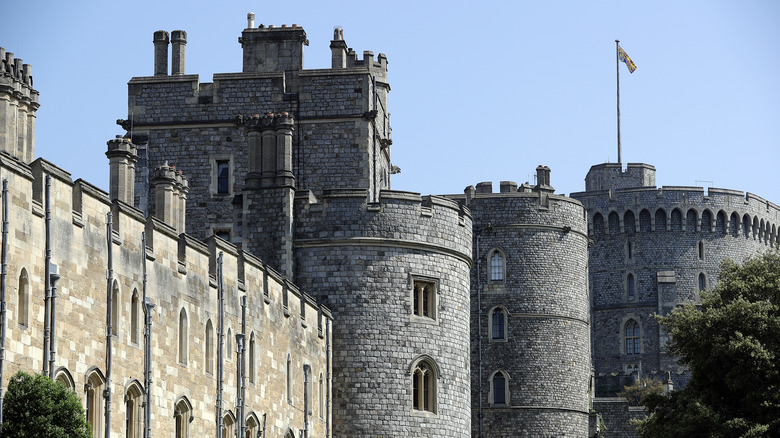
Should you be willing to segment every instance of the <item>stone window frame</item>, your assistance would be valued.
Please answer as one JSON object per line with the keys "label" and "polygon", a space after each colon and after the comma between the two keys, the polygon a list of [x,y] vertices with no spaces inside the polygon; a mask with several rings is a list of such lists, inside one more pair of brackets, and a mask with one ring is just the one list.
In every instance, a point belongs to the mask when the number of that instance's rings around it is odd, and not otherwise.
{"label": "stone window frame", "polygon": [[626,261],[628,262],[632,262],[635,260],[636,252],[636,247],[635,243],[631,240],[627,240],[625,244],[624,255]]}
{"label": "stone window frame", "polygon": [[707,290],[708,286],[708,281],[706,273],[703,271],[699,271],[696,277],[696,291],[699,292],[704,291],[702,290]]}
{"label": "stone window frame", "polygon": [[[438,312],[440,296],[440,283],[438,278],[427,276],[412,274],[410,278],[409,302],[410,308],[410,319],[412,322],[423,323],[438,324],[439,317]],[[432,287],[432,296],[427,297],[427,306],[425,304],[424,289],[418,289],[418,285]],[[427,315],[424,309],[427,307]],[[417,308],[414,304],[417,303]]]}
{"label": "stone window frame", "polygon": [[[507,260],[506,252],[500,248],[494,247],[489,250],[486,258],[488,267],[487,278],[488,283],[503,284],[506,282]],[[500,278],[496,279],[494,277],[497,270],[493,262],[495,257],[499,258],[501,263],[500,270]]]}
{"label": "stone window frame", "polygon": [[[631,313],[622,318],[620,328],[620,352],[621,356],[635,357],[644,353],[644,349],[642,340],[644,339],[643,325],[638,315]],[[635,351],[631,353],[627,352],[627,339],[638,339],[639,352]],[[628,337],[626,331],[629,322],[633,322],[637,325],[639,336],[634,336]]]}
{"label": "stone window frame", "polygon": [[699,240],[697,244],[697,252],[698,260],[702,261],[706,260],[706,249],[705,245],[704,240]]}
{"label": "stone window frame", "polygon": [[288,353],[286,363],[286,398],[288,404],[293,405],[293,371],[291,355],[292,354]]}
{"label": "stone window frame", "polygon": [[124,398],[125,410],[125,419],[126,435],[130,438],[143,438],[144,401],[143,397],[144,393],[143,387],[137,379],[132,379],[129,383],[125,385],[125,394]]}
{"label": "stone window frame", "polygon": [[[508,331],[509,311],[503,306],[499,305],[490,309],[488,313],[488,338],[489,342],[507,342],[508,338]],[[504,317],[503,326],[503,337],[494,337],[493,332],[494,329],[493,318],[496,311],[501,311]]]}
{"label": "stone window frame", "polygon": [[[496,370],[489,376],[488,404],[492,406],[510,406],[510,396],[509,383],[510,379],[509,375],[506,371],[502,370]],[[495,402],[495,379],[499,374],[504,380],[504,402]]]}
{"label": "stone window frame", "polygon": [[326,407],[325,398],[325,386],[324,377],[321,371],[319,375],[318,386],[318,415],[320,419],[325,419],[325,405]]}
{"label": "stone window frame", "polygon": [[215,354],[215,334],[214,325],[209,317],[205,325],[204,340],[204,372],[209,375],[214,374]]}
{"label": "stone window frame", "polygon": [[[624,278],[624,296],[626,302],[637,302],[639,301],[637,284],[638,286],[637,276],[633,270],[625,271]],[[633,297],[631,292],[633,286]]]}
{"label": "stone window frame", "polygon": [[233,345],[234,340],[234,336],[232,331],[232,327],[228,326],[226,337],[226,346],[227,356],[225,357],[225,361],[232,361],[233,354],[236,352]]}
{"label": "stone window frame", "polygon": [[259,429],[261,424],[257,415],[253,410],[247,416],[245,420],[247,436],[254,437],[259,435]]}
{"label": "stone window frame", "polygon": [[194,420],[192,405],[186,396],[182,396],[178,397],[174,405],[174,413],[173,417],[175,422],[175,438],[189,438],[189,424]]}
{"label": "stone window frame", "polygon": [[235,426],[237,422],[235,416],[231,410],[226,410],[223,416],[221,436],[227,438],[231,438],[235,436]]}
{"label": "stone window frame", "polygon": [[255,362],[257,357],[255,335],[254,331],[251,331],[250,333],[247,350],[247,375],[250,385],[254,386],[256,383],[256,369]]}
{"label": "stone window frame", "polygon": [[185,367],[188,365],[189,351],[189,320],[188,313],[184,306],[180,308],[178,323],[178,331],[177,358],[178,364]]}
{"label": "stone window frame", "polygon": [[104,423],[104,402],[103,393],[106,383],[106,379],[102,372],[99,368],[93,366],[85,374],[84,392],[85,414],[87,421],[92,427],[94,438],[103,438],[105,430]]}
{"label": "stone window frame", "polygon": [[112,292],[111,315],[111,334],[114,338],[119,336],[119,327],[121,316],[121,292],[118,281],[115,278],[112,283]]}
{"label": "stone window frame", "polygon": [[136,286],[131,293],[130,304],[130,320],[129,341],[131,345],[139,346],[141,342],[140,330],[141,324],[139,324],[142,313],[140,309],[141,303],[141,297]]}
{"label": "stone window frame", "polygon": [[[233,233],[233,223],[217,223],[209,225],[210,234],[219,237],[224,240],[230,243],[233,243],[233,238],[235,237]],[[224,236],[220,236],[221,233],[228,233],[228,239],[225,239]]]}
{"label": "stone window frame", "polygon": [[27,270],[24,266],[20,272],[18,285],[17,298],[17,320],[19,327],[23,330],[27,329],[30,325],[29,317],[30,313],[30,286],[29,275]]}
{"label": "stone window frame", "polygon": [[54,381],[59,383],[66,387],[66,388],[75,392],[75,382],[70,372],[66,367],[60,366],[55,372],[54,377]]}
{"label": "stone window frame", "polygon": [[[234,196],[235,174],[235,162],[233,154],[214,154],[209,157],[210,169],[209,192],[213,197]],[[219,191],[219,164],[227,161],[228,169],[228,183],[227,192],[221,193]]]}
{"label": "stone window frame", "polygon": [[[417,416],[438,418],[438,396],[439,380],[442,376],[441,371],[436,361],[430,356],[425,353],[416,357],[411,363],[407,371],[409,378],[409,383],[411,411],[411,416]],[[427,395],[428,401],[427,410],[425,405],[420,406],[421,400],[425,398],[425,384],[427,380],[428,386]]]}

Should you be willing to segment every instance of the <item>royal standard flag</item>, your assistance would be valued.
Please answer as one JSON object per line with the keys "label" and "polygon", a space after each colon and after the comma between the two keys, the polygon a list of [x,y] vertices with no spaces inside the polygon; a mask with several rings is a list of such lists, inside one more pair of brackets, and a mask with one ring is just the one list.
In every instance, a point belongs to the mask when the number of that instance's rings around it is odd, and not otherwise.
{"label": "royal standard flag", "polygon": [[625,63],[630,73],[633,73],[636,69],[637,67],[625,51],[619,46],[618,47],[618,52],[619,60]]}

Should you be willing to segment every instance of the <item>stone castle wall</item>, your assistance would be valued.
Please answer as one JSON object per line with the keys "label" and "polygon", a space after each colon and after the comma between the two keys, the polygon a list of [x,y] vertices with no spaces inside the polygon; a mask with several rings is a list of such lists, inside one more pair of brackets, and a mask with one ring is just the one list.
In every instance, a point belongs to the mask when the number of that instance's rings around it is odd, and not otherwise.
{"label": "stone castle wall", "polygon": [[[308,290],[317,290],[334,311],[334,354],[333,358],[334,436],[404,436],[467,437],[470,429],[469,378],[468,274],[470,269],[471,215],[450,200],[405,192],[381,191],[378,203],[368,202],[367,190],[330,190],[317,197],[312,193],[298,193],[295,202],[295,259],[298,283]],[[437,372],[434,380],[435,404],[430,410],[415,409],[412,382],[415,365],[427,360]],[[436,294],[434,316],[415,315],[414,284],[419,281],[435,284]]]}
{"label": "stone castle wall", "polygon": [[[293,168],[297,187],[318,192],[327,188],[368,188],[374,195],[378,189],[389,188],[390,150],[390,131],[387,107],[386,59],[380,56],[380,63],[374,62],[372,55],[364,61],[368,67],[357,64],[344,68],[215,74],[211,83],[201,83],[197,75],[161,75],[134,78],[129,82],[128,119],[120,121],[138,148],[139,157],[135,205],[145,210],[154,211],[154,201],[151,197],[147,171],[167,161],[183,169],[190,179],[192,189],[190,197],[199,201],[188,209],[188,231],[198,238],[205,238],[215,230],[232,230],[233,242],[240,242],[242,232],[233,222],[231,201],[241,191],[247,171],[247,140],[241,118],[256,114],[288,112],[295,118],[293,138]],[[227,161],[230,166],[230,188],[226,194],[217,193],[217,161]]]}
{"label": "stone castle wall", "polygon": [[[472,349],[471,364],[472,436],[511,437],[588,436],[588,384],[590,372],[587,273],[587,231],[583,208],[579,202],[542,190],[518,192],[514,183],[509,190],[503,181],[501,193],[494,193],[482,182],[475,193],[467,188],[465,197],[454,197],[467,203],[474,216],[474,251],[476,264],[471,273],[471,329]],[[505,312],[506,337],[498,339],[492,336],[491,317],[498,308]],[[508,380],[505,404],[494,399],[492,380],[497,373],[503,373]],[[491,257],[497,250],[505,259],[504,274],[500,280],[494,280],[491,274]]]}
{"label": "stone castle wall", "polygon": [[[582,201],[588,211],[589,232],[594,241],[590,251],[590,267],[594,329],[594,365],[598,377],[640,368],[642,375],[656,375],[660,371],[671,371],[675,385],[679,387],[687,381],[685,369],[677,365],[674,359],[665,355],[663,347],[667,339],[653,318],[653,313],[666,314],[678,305],[699,299],[700,280],[705,290],[716,286],[721,263],[727,258],[739,263],[777,245],[780,210],[776,205],[754,195],[730,190],[687,187],[637,187],[622,189],[573,193],[573,197]],[[639,354],[626,354],[624,327],[630,318],[640,324],[641,349]],[[622,388],[610,388],[607,379],[597,379],[597,391],[605,395]],[[628,274],[635,278],[635,297],[629,297]]]}
{"label": "stone castle wall", "polygon": [[[144,382],[144,359],[143,312],[139,307],[143,290],[143,265],[145,257],[148,270],[147,295],[154,304],[151,329],[152,355],[151,420],[152,436],[174,436],[175,403],[185,397],[192,406],[189,436],[212,436],[216,430],[216,341],[210,357],[206,350],[207,321],[211,321],[216,339],[218,326],[217,255],[222,252],[225,299],[225,336],[241,333],[240,296],[248,300],[246,337],[254,343],[253,375],[247,377],[246,412],[257,432],[266,413],[268,436],[282,436],[289,429],[296,434],[304,428],[304,364],[311,367],[310,393],[312,401],[309,428],[316,436],[325,436],[330,411],[320,408],[319,397],[327,398],[328,352],[331,323],[328,309],[315,305],[315,300],[281,279],[257,259],[214,237],[204,244],[186,235],[177,235],[170,226],[120,202],[111,202],[107,194],[82,180],[72,181],[68,173],[39,158],[30,166],[0,154],[0,178],[9,180],[9,212],[8,301],[4,386],[17,369],[35,373],[42,370],[45,273],[45,175],[51,175],[52,262],[56,264],[61,277],[57,284],[55,368],[59,379],[70,382],[86,405],[85,385],[90,372],[106,375],[107,280],[107,213],[113,212],[113,278],[117,289],[115,333],[110,339],[113,351],[110,391],[112,435],[125,436],[126,397],[134,383]],[[236,415],[236,341],[225,339],[223,408],[228,417]],[[179,321],[182,308],[187,314],[186,360],[181,361]],[[19,285],[29,293],[27,323],[21,315]],[[288,403],[286,381],[288,354],[291,360],[292,398]],[[146,233],[146,250],[142,244],[142,233]],[[104,436],[100,425],[96,436]],[[19,280],[26,271],[26,283]]]}

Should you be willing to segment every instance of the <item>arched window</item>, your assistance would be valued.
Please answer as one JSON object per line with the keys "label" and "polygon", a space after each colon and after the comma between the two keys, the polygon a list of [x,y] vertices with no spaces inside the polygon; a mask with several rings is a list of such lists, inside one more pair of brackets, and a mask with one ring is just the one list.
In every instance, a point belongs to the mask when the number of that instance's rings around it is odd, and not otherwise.
{"label": "arched window", "polygon": [[704,273],[699,273],[698,278],[698,290],[700,291],[705,290],[707,286],[706,281],[706,277]]}
{"label": "arched window", "polygon": [[292,404],[293,396],[293,380],[292,361],[289,353],[287,357],[286,380],[286,384],[287,400],[289,404]]}
{"label": "arched window", "polygon": [[227,354],[226,359],[230,361],[234,353],[236,353],[233,349],[233,338],[232,329],[228,327],[227,333],[226,344],[227,348],[226,349]]}
{"label": "arched window", "polygon": [[139,343],[139,307],[140,305],[138,291],[134,289],[132,294],[131,303],[130,327],[131,333],[131,342],[137,344]]}
{"label": "arched window", "polygon": [[118,282],[114,280],[112,291],[111,318],[111,334],[115,336],[118,334],[119,318],[120,314],[119,291]]}
{"label": "arched window", "polygon": [[75,383],[69,371],[64,367],[59,367],[55,373],[54,381],[59,383],[68,389],[75,391]]}
{"label": "arched window", "polygon": [[625,323],[625,348],[626,354],[640,354],[640,331],[639,324],[635,320],[631,319]]}
{"label": "arched window", "polygon": [[505,277],[505,258],[503,254],[500,250],[494,249],[490,256],[490,282],[503,282]]}
{"label": "arched window", "polygon": [[260,423],[258,418],[254,412],[251,412],[246,419],[246,434],[244,438],[254,438],[259,437],[260,427]]}
{"label": "arched window", "polygon": [[126,389],[125,398],[125,436],[127,438],[141,438],[143,434],[143,391],[140,385],[137,381],[133,381]]}
{"label": "arched window", "polygon": [[420,359],[413,368],[412,377],[412,405],[414,410],[428,412],[436,412],[437,394],[436,384],[437,380],[437,371],[435,366],[427,359]]}
{"label": "arched window", "polygon": [[85,394],[86,404],[85,402],[86,418],[92,428],[92,434],[93,438],[102,438],[104,435],[104,430],[103,399],[102,395],[104,388],[105,379],[100,370],[94,368],[86,376]]}
{"label": "arched window", "polygon": [[635,279],[633,274],[629,272],[626,279],[627,297],[629,301],[633,301],[636,299],[635,286]]}
{"label": "arched window", "polygon": [[29,323],[29,313],[30,301],[29,280],[27,271],[23,268],[20,275],[19,280],[17,310],[17,316],[18,324],[24,327],[28,327]]}
{"label": "arched window", "polygon": [[234,428],[235,420],[232,412],[228,411],[223,417],[222,432],[222,438],[233,438],[235,435]]}
{"label": "arched window", "polygon": [[174,415],[175,421],[175,438],[189,438],[189,424],[192,418],[192,406],[186,397],[181,397],[175,405]]}
{"label": "arched window", "polygon": [[205,340],[205,356],[204,360],[205,364],[205,371],[208,373],[213,373],[214,363],[214,333],[213,324],[209,318],[206,325]]}
{"label": "arched window", "polygon": [[490,313],[490,337],[491,341],[501,341],[506,340],[506,318],[507,314],[504,308],[497,307],[493,309]]}
{"label": "arched window", "polygon": [[495,371],[490,379],[489,396],[489,403],[495,405],[508,405],[509,403],[508,376],[502,371]]}
{"label": "arched window", "polygon": [[255,383],[255,337],[253,331],[250,335],[248,350],[248,363],[247,370],[248,378],[250,383]]}
{"label": "arched window", "polygon": [[180,312],[179,321],[178,346],[179,359],[179,363],[183,365],[187,365],[188,355],[188,320],[186,311],[183,307]]}
{"label": "arched window", "polygon": [[319,377],[318,398],[318,411],[320,419],[325,417],[325,386],[322,372]]}

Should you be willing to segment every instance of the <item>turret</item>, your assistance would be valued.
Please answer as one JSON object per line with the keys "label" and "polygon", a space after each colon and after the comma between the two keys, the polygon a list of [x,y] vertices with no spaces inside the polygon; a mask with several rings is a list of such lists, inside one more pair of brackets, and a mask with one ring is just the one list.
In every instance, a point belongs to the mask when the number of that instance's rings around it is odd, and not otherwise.
{"label": "turret", "polygon": [[161,220],[172,227],[179,233],[185,232],[186,195],[189,190],[189,186],[187,178],[183,176],[182,172],[171,166],[166,161],[163,165],[155,168],[152,181],[155,193],[155,217]]}
{"label": "turret", "polygon": [[135,165],[138,159],[136,146],[128,139],[119,136],[107,142],[108,149],[106,153],[110,163],[110,198],[119,200],[133,206],[134,199]]}
{"label": "turret", "polygon": [[[279,29],[272,25],[267,27],[261,24],[258,28],[249,27],[243,31],[239,41],[243,49],[243,72],[267,72],[297,70],[303,70],[303,62],[304,46],[308,44],[307,36],[303,28],[294,23],[292,26],[282,25]],[[248,25],[254,25],[253,15],[248,15]]]}
{"label": "turret", "polygon": [[168,46],[170,41],[168,32],[163,30],[159,30],[154,33],[153,41],[155,49],[154,54],[154,75],[168,75]]}
{"label": "turret", "polygon": [[187,35],[185,31],[181,30],[174,30],[171,35],[172,55],[171,75],[185,75],[185,47],[187,43]]}
{"label": "turret", "polygon": [[30,65],[23,63],[22,59],[16,59],[13,54],[0,47],[0,152],[4,152],[25,163],[31,162],[34,157],[36,112],[39,107],[38,99],[39,93],[33,89],[33,79]]}
{"label": "turret", "polygon": [[603,163],[591,167],[586,177],[586,191],[590,191],[639,187],[651,187],[655,186],[655,176],[656,170],[654,166],[642,163],[628,163],[624,172],[620,163]]}

